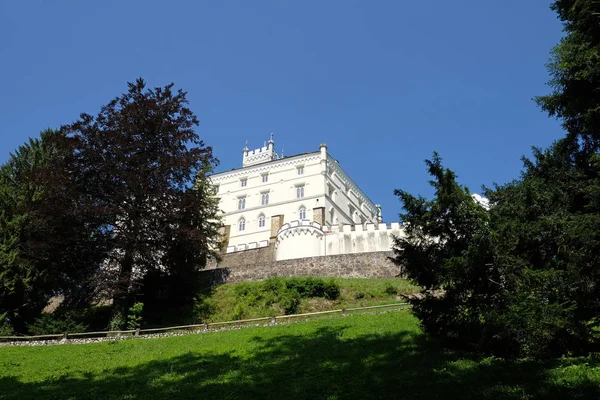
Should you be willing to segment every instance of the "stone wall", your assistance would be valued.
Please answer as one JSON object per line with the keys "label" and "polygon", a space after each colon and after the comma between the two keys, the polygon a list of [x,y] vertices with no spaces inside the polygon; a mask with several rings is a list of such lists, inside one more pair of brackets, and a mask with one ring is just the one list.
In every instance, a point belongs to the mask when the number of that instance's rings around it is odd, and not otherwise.
{"label": "stone wall", "polygon": [[277,261],[269,260],[273,253],[272,246],[269,247],[244,251],[225,255],[222,262],[204,271],[208,280],[215,284],[230,282],[253,281],[266,279],[270,277],[282,277],[305,276],[355,278],[391,278],[399,275],[399,268],[388,258],[394,255],[392,251],[324,256]]}
{"label": "stone wall", "polygon": [[248,265],[263,264],[272,262],[275,260],[274,245],[268,245],[270,246],[246,250],[222,255],[222,260],[216,266],[214,263],[209,267],[216,268],[214,267],[225,268],[237,268],[241,266]]}

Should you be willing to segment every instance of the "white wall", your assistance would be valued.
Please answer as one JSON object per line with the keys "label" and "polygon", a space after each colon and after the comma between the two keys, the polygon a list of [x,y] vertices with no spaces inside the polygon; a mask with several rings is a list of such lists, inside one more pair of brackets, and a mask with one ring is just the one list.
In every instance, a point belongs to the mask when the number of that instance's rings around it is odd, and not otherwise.
{"label": "white wall", "polygon": [[314,257],[322,255],[323,247],[323,231],[320,224],[307,220],[300,221],[292,221],[283,225],[277,234],[276,251],[276,260],[292,259],[310,257]]}
{"label": "white wall", "polygon": [[[343,224],[354,224],[377,223],[377,210],[375,205],[350,178],[341,168],[336,160],[329,156],[327,158],[326,192],[329,199],[327,211],[327,224],[334,225],[338,223]],[[331,214],[332,206],[337,220],[331,220]]]}
{"label": "white wall", "polygon": [[399,223],[393,223],[388,227],[385,223],[378,224],[354,225],[325,226],[321,227],[313,222],[307,221],[293,221],[284,225],[278,233],[276,247],[276,259],[281,260],[308,257],[331,255],[391,251],[394,244],[394,237],[401,237],[405,234]]}
{"label": "white wall", "polygon": [[[377,212],[374,204],[345,173],[334,159],[328,153],[325,145],[320,145],[320,151],[280,159],[274,151],[274,143],[270,142],[267,147],[251,151],[245,148],[243,152],[243,163],[245,167],[217,174],[211,176],[212,183],[218,187],[219,204],[222,214],[224,225],[231,225],[229,242],[229,246],[243,248],[243,244],[258,243],[271,239],[271,216],[284,215],[284,223],[301,219],[298,213],[300,207],[306,208],[306,220],[313,221],[313,208],[325,207],[325,225],[352,224],[362,225],[367,222],[377,222]],[[304,185],[304,196],[301,200],[296,198],[297,185]],[[265,192],[269,192],[269,205],[261,205],[261,195]],[[238,210],[238,201],[239,197],[245,197],[246,201],[244,210]],[[239,231],[239,220],[245,219],[245,230]],[[346,247],[338,245],[330,251],[345,251]],[[259,218],[263,214],[265,218],[264,227],[259,227]],[[268,174],[268,182],[262,182],[262,174]],[[298,166],[303,166],[303,175],[298,174]],[[247,180],[246,186],[241,186],[241,179]],[[329,197],[329,187],[336,193]],[[299,244],[295,247],[301,251],[303,245]],[[351,207],[356,212],[350,216]],[[327,251],[323,245],[320,253]],[[335,218],[331,219],[331,209]],[[265,162],[260,161],[264,157]]]}
{"label": "white wall", "polygon": [[385,223],[378,224],[354,225],[356,226],[344,225],[340,226],[324,227],[324,255],[347,254],[393,250],[393,236],[403,237],[404,233],[399,223],[392,223],[389,228]]}
{"label": "white wall", "polygon": [[[303,206],[306,210],[306,218],[312,220],[312,209],[321,206],[325,203],[323,177],[321,170],[321,159],[319,151],[300,156],[286,158],[211,176],[212,183],[219,187],[218,193],[224,224],[231,225],[229,245],[234,246],[246,243],[268,240],[270,236],[271,216],[278,215],[284,215],[284,222],[300,219],[297,211]],[[296,189],[297,185],[304,185],[304,198],[296,199]],[[269,192],[269,204],[265,206],[261,204],[261,194]],[[247,198],[244,210],[238,210],[238,200],[241,196]],[[241,217],[246,221],[245,231],[239,231],[238,227]],[[266,218],[264,227],[258,227],[259,218],[262,214]],[[262,174],[268,174],[268,182],[262,182]],[[242,187],[240,183],[241,179],[247,179],[246,187]],[[303,166],[303,174],[298,175],[298,166]]]}

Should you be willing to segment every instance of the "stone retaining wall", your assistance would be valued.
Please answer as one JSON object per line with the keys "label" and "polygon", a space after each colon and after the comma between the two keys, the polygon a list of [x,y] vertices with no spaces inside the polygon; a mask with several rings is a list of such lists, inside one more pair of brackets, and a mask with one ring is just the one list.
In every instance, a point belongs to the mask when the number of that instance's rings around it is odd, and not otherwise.
{"label": "stone retaining wall", "polygon": [[224,255],[222,260],[217,266],[213,265],[204,271],[208,280],[216,284],[228,282],[234,282],[262,280],[271,277],[313,276],[324,277],[361,278],[391,278],[399,275],[400,269],[388,258],[394,255],[392,251],[324,256],[277,261],[269,260],[273,255],[272,246],[265,248],[248,250]]}

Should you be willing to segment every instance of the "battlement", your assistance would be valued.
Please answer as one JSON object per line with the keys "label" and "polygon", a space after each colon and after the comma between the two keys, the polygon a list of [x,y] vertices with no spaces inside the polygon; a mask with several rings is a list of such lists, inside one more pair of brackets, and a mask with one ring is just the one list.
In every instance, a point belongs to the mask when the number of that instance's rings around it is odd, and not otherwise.
{"label": "battlement", "polygon": [[349,224],[335,225],[330,227],[326,226],[322,228],[324,232],[336,233],[341,232],[341,233],[364,232],[383,231],[400,232],[402,228],[401,224],[398,222],[394,222],[390,224],[382,223],[377,224],[371,223],[367,223],[363,225],[359,224]]}
{"label": "battlement", "polygon": [[251,242],[246,244],[242,244],[235,246],[228,246],[226,249],[226,253],[230,253],[248,250],[260,248],[264,247],[268,247],[269,243],[268,239],[263,241],[255,242]]}
{"label": "battlement", "polygon": [[280,229],[278,231],[278,235],[283,232],[292,228],[301,227],[312,227],[323,231],[327,227],[322,227],[319,223],[305,219],[303,220],[297,220],[291,221],[282,225]]}
{"label": "battlement", "polygon": [[243,149],[243,161],[242,163],[243,167],[254,165],[279,159],[279,155],[275,152],[274,148],[274,144],[273,140],[269,140],[265,145],[257,149],[251,150],[248,149],[247,146]]}
{"label": "battlement", "polygon": [[[372,223],[351,225],[347,224],[331,226],[323,226],[315,221],[306,220],[296,220],[283,224],[274,237],[275,256],[276,260],[280,260],[341,254],[350,254],[389,251],[393,249],[394,239],[404,235],[403,225],[397,222],[389,224],[382,223],[376,224]],[[227,253],[237,252],[269,246],[268,240],[255,243],[251,243],[227,247]]]}

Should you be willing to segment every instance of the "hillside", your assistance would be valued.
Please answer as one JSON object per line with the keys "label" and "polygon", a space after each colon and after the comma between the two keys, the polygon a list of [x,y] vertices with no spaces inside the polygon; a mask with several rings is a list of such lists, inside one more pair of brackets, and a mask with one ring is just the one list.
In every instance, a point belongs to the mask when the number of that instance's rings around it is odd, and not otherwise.
{"label": "hillside", "polygon": [[[252,318],[295,313],[302,313],[394,303],[404,300],[404,297],[418,292],[419,288],[402,279],[396,278],[389,279],[341,278],[272,278],[265,281],[233,283],[221,285],[208,290],[200,296],[197,309],[197,317],[201,320],[207,322],[227,321],[246,318]],[[271,294],[282,285],[299,284],[303,286],[307,283],[331,284],[339,289],[339,293],[329,298],[325,296],[300,296],[298,304],[291,309],[287,310],[285,305],[280,303],[282,299],[272,298]]]}
{"label": "hillside", "polygon": [[522,361],[512,362],[447,351],[426,340],[419,330],[417,321],[408,311],[370,315],[355,315],[342,318],[329,318],[271,327],[260,327],[159,339],[142,339],[84,345],[63,345],[44,347],[0,347],[0,400],[30,399],[249,399],[262,398],[281,399],[484,399],[580,399],[597,398],[600,394],[600,367],[597,359],[567,359],[545,364]]}

